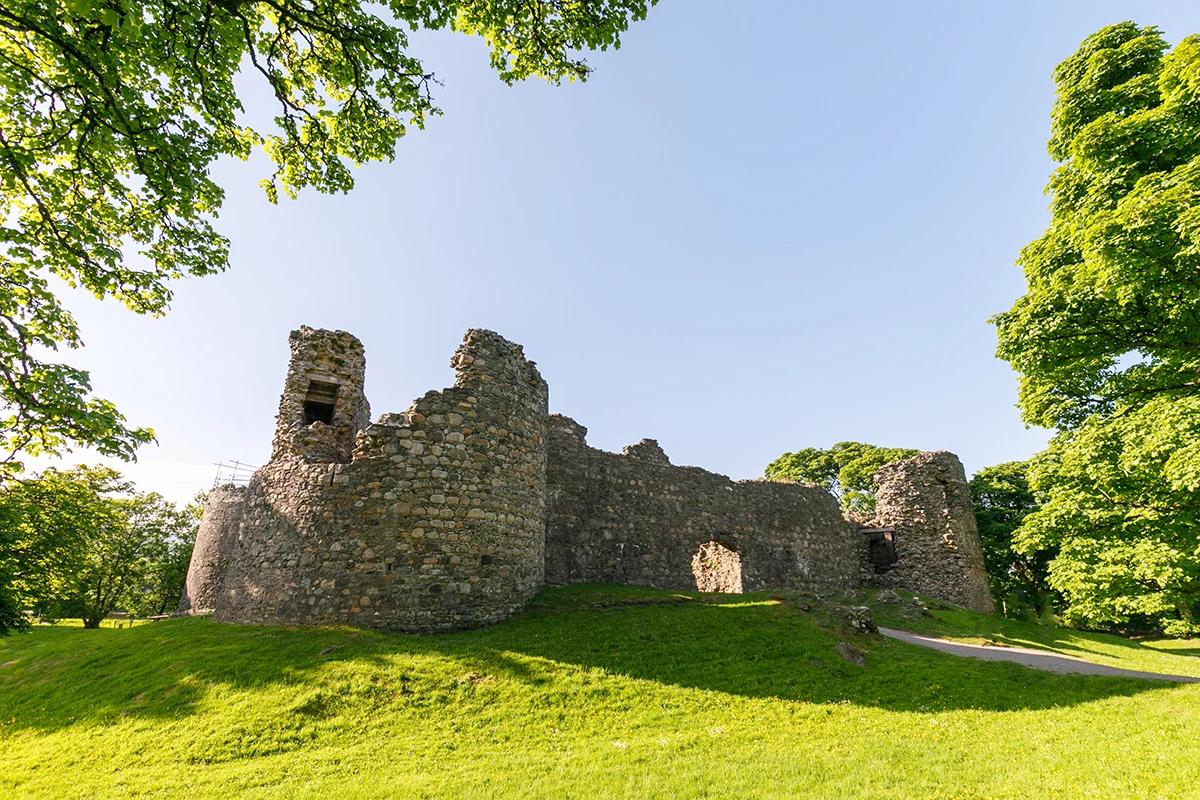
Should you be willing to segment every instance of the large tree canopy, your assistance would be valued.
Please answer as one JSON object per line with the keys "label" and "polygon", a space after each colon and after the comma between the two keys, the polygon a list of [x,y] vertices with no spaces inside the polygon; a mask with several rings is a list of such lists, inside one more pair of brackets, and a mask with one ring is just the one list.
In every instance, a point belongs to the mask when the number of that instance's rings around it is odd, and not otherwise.
{"label": "large tree canopy", "polygon": [[[47,279],[52,275],[101,297],[112,296],[138,313],[159,314],[168,306],[170,278],[219,272],[227,267],[228,243],[213,226],[224,196],[208,171],[219,156],[246,157],[258,146],[274,161],[274,172],[262,182],[271,201],[309,186],[323,192],[347,192],[354,184],[350,165],[391,159],[399,137],[438,111],[429,92],[435,77],[409,49],[408,32],[420,29],[449,29],[486,38],[491,50],[491,63],[505,82],[536,76],[555,82],[587,78],[590,70],[578,51],[620,46],[620,35],[657,0],[385,0],[379,4],[342,0],[7,0],[0,7],[0,416],[0,459],[19,453],[58,452],[72,444],[92,445],[102,453],[128,458],[153,432],[128,426],[112,404],[91,397],[88,373],[46,360],[46,352],[80,345],[80,332]],[[277,102],[274,130],[256,130],[245,123],[234,81],[240,72],[264,81]]]}
{"label": "large tree canopy", "polygon": [[1029,288],[1010,311],[996,316],[1000,354],[1021,373],[1020,403],[1026,421],[1060,431],[1030,475],[1034,488],[1046,494],[1044,507],[1029,516],[1016,538],[1025,550],[1060,549],[1050,569],[1050,584],[1065,595],[1067,617],[1090,624],[1124,623],[1137,614],[1150,617],[1172,632],[1195,630],[1200,587],[1200,427],[1195,423],[1200,397],[1200,37],[1188,37],[1170,50],[1157,29],[1127,22],[1105,28],[1089,38],[1054,73],[1057,89],[1049,151],[1058,164],[1049,184],[1052,218],[1044,235],[1024,248],[1020,257]]}
{"label": "large tree canopy", "polygon": [[1142,404],[1154,396],[1182,397],[1200,394],[1200,209],[1195,202],[1200,188],[1200,38],[1190,36],[1168,53],[1159,31],[1122,22],[1087,38],[1078,52],[1056,68],[1057,99],[1052,114],[1051,156],[1059,163],[1049,185],[1052,219],[1044,235],[1024,248],[1018,262],[1024,269],[1029,289],[1010,311],[996,316],[1000,352],[1021,374],[1021,403],[1027,422],[1072,430],[1094,414],[1112,414],[1120,404]]}
{"label": "large tree canopy", "polygon": [[129,490],[115,471],[102,468],[79,467],[68,471],[47,470],[44,475],[13,481],[0,489],[0,561],[3,565],[3,578],[0,582],[0,604],[11,611],[0,619],[0,634],[27,626],[28,622],[22,612],[35,607],[45,607],[68,595],[88,551],[89,544],[100,531],[116,527],[120,520],[115,507],[105,499],[108,495]]}

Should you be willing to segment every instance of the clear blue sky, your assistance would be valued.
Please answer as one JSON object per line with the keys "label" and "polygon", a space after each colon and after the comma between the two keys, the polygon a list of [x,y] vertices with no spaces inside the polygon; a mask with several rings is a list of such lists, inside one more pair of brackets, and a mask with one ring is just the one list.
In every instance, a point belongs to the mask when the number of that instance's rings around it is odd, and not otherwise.
{"label": "clear blue sky", "polygon": [[[597,71],[587,84],[505,86],[490,72],[483,41],[446,34],[417,36],[413,49],[444,84],[435,95],[445,115],[402,140],[395,163],[363,167],[350,196],[305,195],[271,207],[256,184],[269,170],[263,160],[220,164],[216,171],[229,192],[219,227],[232,241],[232,268],[223,276],[177,282],[172,312],[160,320],[138,318],[115,304],[71,297],[88,346],[64,359],[90,369],[97,393],[114,401],[132,422],[155,427],[159,439],[125,470],[139,485],[181,500],[212,484],[215,461],[234,458],[260,464],[267,458],[288,354],[287,334],[300,324],[350,330],[366,344],[368,393],[375,414],[406,409],[414,397],[453,382],[449,359],[466,328],[489,327],[524,345],[550,384],[551,408],[588,426],[590,444],[613,451],[644,437],[657,438],[674,463],[696,465],[737,478],[755,477],[781,452],[847,440],[957,452],[969,471],[1036,453],[1049,433],[1024,427],[1014,406],[1016,377],[995,354],[989,315],[1008,308],[1024,288],[1016,253],[1045,227],[1051,70],[1095,29],[1125,19],[1159,26],[1171,43],[1200,30],[1200,8],[1193,2],[820,3],[665,0],[627,34],[622,50],[588,57]],[[253,93],[247,104],[254,118],[270,112],[265,97]]]}

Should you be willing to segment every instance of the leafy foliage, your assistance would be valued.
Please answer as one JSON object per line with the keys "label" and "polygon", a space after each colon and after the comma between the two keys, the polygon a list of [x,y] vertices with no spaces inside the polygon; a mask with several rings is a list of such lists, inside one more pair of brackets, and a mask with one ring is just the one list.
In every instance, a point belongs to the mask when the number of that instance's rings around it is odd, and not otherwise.
{"label": "leafy foliage", "polygon": [[[180,510],[156,493],[139,494],[111,468],[79,467],[67,471],[48,470],[41,476],[11,482],[0,495],[0,512],[9,542],[5,550],[9,567],[2,591],[16,610],[33,607],[52,619],[71,615],[82,620],[86,627],[95,627],[112,611],[121,607],[141,614],[161,613],[178,601],[186,571],[196,530],[197,517],[190,507]],[[5,630],[22,626],[22,620],[5,626]]]}
{"label": "leafy foliage", "polygon": [[0,502],[0,636],[4,636],[14,630],[23,630],[28,628],[29,622],[23,613],[24,608],[23,599],[15,584],[22,567],[17,548],[18,534],[8,506]]}
{"label": "leafy foliage", "polygon": [[1182,634],[1197,630],[1196,606],[1200,596],[1200,473],[1200,397],[1176,399],[1162,397],[1115,415],[1098,415],[1073,431],[1059,435],[1031,470],[1031,484],[1046,496],[1042,508],[1028,516],[1015,538],[1016,546],[1026,552],[1058,548],[1059,554],[1050,564],[1049,584],[1069,601],[1064,615],[1073,623],[1109,627],[1153,621],[1167,633]]}
{"label": "leafy foliage", "polygon": [[875,510],[874,475],[883,464],[917,455],[917,450],[898,448],[884,448],[857,442],[840,442],[828,449],[808,448],[792,453],[785,453],[766,467],[765,477],[772,480],[787,480],[820,485],[830,491],[841,503],[844,512],[856,517],[868,518]]}
{"label": "leafy foliage", "polygon": [[1196,394],[1200,292],[1194,277],[1200,262],[1200,213],[1194,203],[1200,184],[1200,38],[1190,37],[1164,56],[1165,44],[1157,30],[1122,22],[1092,36],[1054,72],[1058,90],[1049,152],[1060,164],[1050,182],[1052,221],[1042,237],[1025,247],[1018,262],[1024,269],[1029,289],[1010,311],[996,316],[1001,354],[1021,372],[1021,406],[1028,422],[1048,427],[1074,428],[1096,413],[1112,414],[1121,405],[1140,404],[1157,395],[1177,397]]}
{"label": "leafy foliage", "polygon": [[1200,37],[1190,36],[1170,50],[1157,29],[1126,22],[1099,30],[1055,70],[1056,98],[1049,152],[1059,165],[1050,180],[1052,220],[1044,235],[1024,248],[1020,257],[1029,288],[1010,311],[996,316],[1000,354],[1021,373],[1020,403],[1026,421],[1061,431],[1030,476],[1033,489],[1048,496],[1042,508],[1029,516],[1016,538],[1024,551],[1059,549],[1050,567],[1049,585],[1065,594],[1067,617],[1086,624],[1116,624],[1144,614],[1174,633],[1197,630],[1196,603],[1200,586],[1200,535],[1196,526],[1196,490],[1200,488],[1200,439],[1193,418],[1200,395],[1200,114]]}
{"label": "leafy foliage", "polygon": [[[449,29],[484,37],[492,49],[492,65],[507,83],[535,76],[554,82],[587,79],[589,68],[577,50],[618,47],[629,22],[643,18],[656,0],[605,0],[585,3],[554,0],[394,0],[379,5],[353,0],[200,0],[8,0],[0,6],[0,414],[0,452],[11,475],[17,453],[57,453],[73,444],[89,445],[106,455],[128,458],[153,432],[128,426],[112,404],[91,397],[87,372],[45,360],[47,352],[81,345],[79,328],[53,291],[51,276],[101,297],[114,297],[138,314],[162,314],[170,302],[169,279],[218,273],[227,267],[228,243],[213,226],[225,196],[208,169],[221,156],[244,158],[261,146],[276,166],[263,183],[270,200],[311,187],[322,192],[346,192],[354,185],[350,166],[392,158],[399,137],[438,111],[429,92],[435,76],[408,49],[408,32],[420,29]],[[235,78],[243,74],[266,82],[278,106],[273,130],[257,130],[244,123]]]}
{"label": "leafy foliage", "polygon": [[194,501],[180,510],[157,495],[148,495],[154,498],[154,503],[147,503],[140,523],[154,533],[154,558],[148,559],[142,574],[142,579],[127,596],[124,604],[126,609],[137,616],[151,616],[171,613],[178,607],[184,588],[198,529],[203,503]]}
{"label": "leafy foliage", "polygon": [[1014,550],[1014,533],[1030,513],[1040,507],[1027,479],[1029,466],[1026,462],[1009,462],[982,469],[974,475],[969,483],[991,593],[1006,616],[1023,619],[1050,619],[1059,596],[1048,585],[1048,566],[1058,551],[1036,549],[1027,554]]}
{"label": "leafy foliage", "polygon": [[[42,476],[11,482],[0,492],[0,513],[6,540],[3,552],[6,568],[0,587],[16,611],[47,605],[64,593],[85,555],[88,543],[104,525],[113,524],[112,509],[101,500],[105,494],[126,489],[117,474],[110,469],[80,467],[69,471],[47,470]],[[26,619],[22,616],[18,619],[8,618],[5,630],[24,627]]]}

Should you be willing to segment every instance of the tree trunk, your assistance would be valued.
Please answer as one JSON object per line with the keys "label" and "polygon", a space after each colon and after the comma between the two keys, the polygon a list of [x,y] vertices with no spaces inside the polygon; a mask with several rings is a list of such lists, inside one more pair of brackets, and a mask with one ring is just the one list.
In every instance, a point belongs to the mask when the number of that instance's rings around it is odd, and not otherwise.
{"label": "tree trunk", "polygon": [[99,628],[103,617],[85,617],[82,619],[84,628],[89,628],[94,629]]}

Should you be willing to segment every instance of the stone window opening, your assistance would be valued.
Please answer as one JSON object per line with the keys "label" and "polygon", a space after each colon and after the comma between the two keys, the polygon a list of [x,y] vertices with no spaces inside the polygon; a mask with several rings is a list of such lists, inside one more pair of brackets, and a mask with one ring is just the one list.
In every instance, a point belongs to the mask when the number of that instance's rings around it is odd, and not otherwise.
{"label": "stone window opening", "polygon": [[317,421],[327,425],[332,424],[337,397],[340,386],[336,384],[313,380],[309,384],[303,405],[304,425],[310,425]]}
{"label": "stone window opening", "polygon": [[730,593],[738,594],[743,593],[741,556],[738,552],[715,541],[710,541],[700,546],[692,557],[692,571],[696,581],[697,590],[703,592]]}

